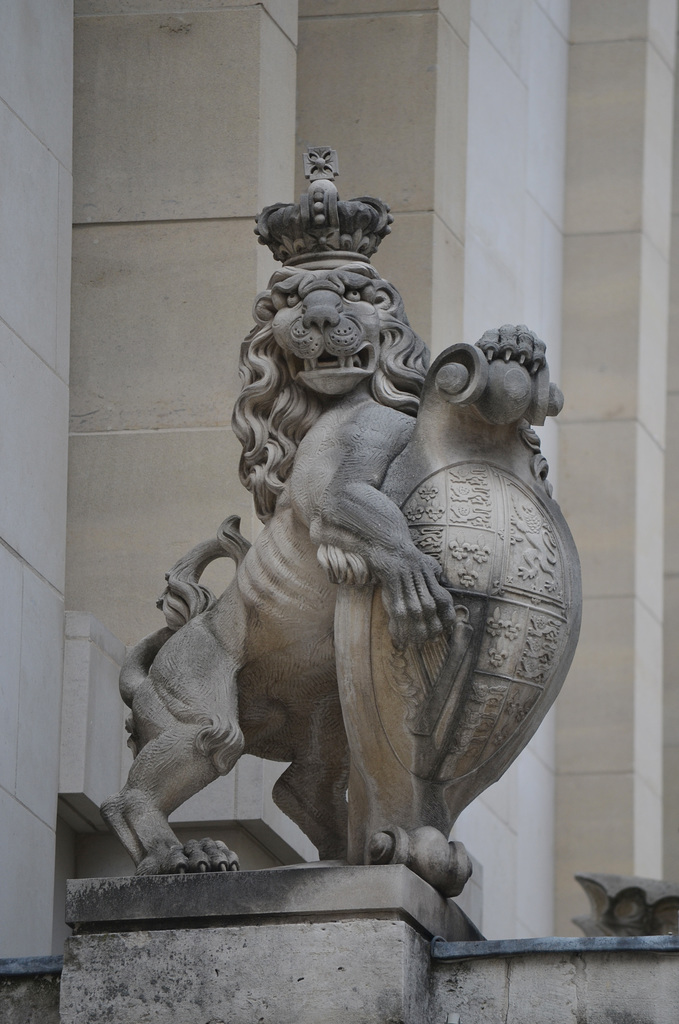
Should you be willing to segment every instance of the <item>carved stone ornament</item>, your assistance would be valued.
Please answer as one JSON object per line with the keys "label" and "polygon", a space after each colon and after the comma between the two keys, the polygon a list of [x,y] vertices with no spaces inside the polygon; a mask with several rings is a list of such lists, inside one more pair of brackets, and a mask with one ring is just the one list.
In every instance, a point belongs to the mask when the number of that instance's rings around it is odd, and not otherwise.
{"label": "carved stone ornament", "polygon": [[575,875],[576,879],[585,891],[590,901],[590,916],[580,916],[572,920],[587,936],[636,936],[674,934],[679,933],[679,884],[639,877],[589,873]]}
{"label": "carved stone ornament", "polygon": [[[544,345],[527,327],[507,325],[485,333],[477,345],[453,344],[429,366],[428,351],[408,323],[399,293],[367,262],[391,223],[386,204],[368,197],[342,203],[333,180],[337,165],[334,152],[322,146],[307,153],[308,190],[297,205],[270,206],[258,217],[258,236],[284,264],[253,304],[255,324],[241,350],[242,390],[232,420],[243,450],[239,472],[265,525],[252,547],[240,536],[238,518],[226,519],[214,540],[200,544],[171,569],[160,604],[168,624],[131,649],[121,672],[121,695],[131,709],[128,726],[136,756],[123,791],[103,803],[102,814],[132,855],[139,873],[234,869],[238,859],[223,844],[207,839],[180,846],[166,819],[179,804],[232,767],[243,752],[290,763],[273,789],[274,800],[318,846],[320,858],[346,858],[351,864],[404,863],[448,897],[461,891],[472,870],[463,845],[447,838],[460,811],[503,773],[530,739],[559,691],[573,656],[579,628],[581,601],[578,558],[570,533],[553,499],[537,434],[530,428],[561,409],[562,395],[549,378]],[[225,555],[237,562],[237,577],[218,600],[198,581],[207,563]]]}

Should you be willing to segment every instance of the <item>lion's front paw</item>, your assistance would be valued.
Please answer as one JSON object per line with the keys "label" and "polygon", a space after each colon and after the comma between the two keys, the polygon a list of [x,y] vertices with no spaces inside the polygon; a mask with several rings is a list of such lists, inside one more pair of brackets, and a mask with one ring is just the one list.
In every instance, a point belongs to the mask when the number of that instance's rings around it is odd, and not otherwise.
{"label": "lion's front paw", "polygon": [[215,871],[231,871],[240,869],[237,855],[221,841],[204,838],[200,840],[190,840],[183,846],[179,844],[168,846],[148,853],[137,867],[137,874],[158,874],[189,873]]}
{"label": "lion's front paw", "polygon": [[545,354],[545,344],[536,334],[524,325],[515,325],[507,324],[497,329],[486,331],[476,345],[484,352],[489,363],[498,358],[507,361],[513,360],[526,367],[529,373],[534,376],[546,363]]}
{"label": "lion's front paw", "polygon": [[404,552],[391,561],[387,560],[380,573],[383,602],[389,617],[389,628],[392,639],[397,648],[402,649],[412,644],[419,646],[447,631],[454,625],[455,615],[452,597],[438,580],[442,570],[433,558],[416,552],[411,557]]}

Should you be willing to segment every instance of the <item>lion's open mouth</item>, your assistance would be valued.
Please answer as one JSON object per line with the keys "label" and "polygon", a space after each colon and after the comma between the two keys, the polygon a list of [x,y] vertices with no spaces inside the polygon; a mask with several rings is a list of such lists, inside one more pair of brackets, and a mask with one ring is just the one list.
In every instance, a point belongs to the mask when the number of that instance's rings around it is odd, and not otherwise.
{"label": "lion's open mouth", "polygon": [[356,368],[364,370],[370,370],[372,347],[366,346],[360,352],[352,354],[335,355],[326,351],[315,358],[307,358],[298,361],[302,363],[304,372],[332,369],[349,369]]}
{"label": "lion's open mouth", "polygon": [[288,358],[292,376],[313,390],[325,394],[345,394],[352,390],[359,382],[372,376],[375,369],[375,351],[372,345],[367,344],[358,353],[337,355],[325,351],[316,357],[301,359],[289,354]]}

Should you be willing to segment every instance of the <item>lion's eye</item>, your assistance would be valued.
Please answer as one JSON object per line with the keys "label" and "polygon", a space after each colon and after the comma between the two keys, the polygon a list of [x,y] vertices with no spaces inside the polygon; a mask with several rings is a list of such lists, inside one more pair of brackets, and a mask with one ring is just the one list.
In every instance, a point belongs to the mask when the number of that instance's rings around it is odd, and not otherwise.
{"label": "lion's eye", "polygon": [[296,306],[299,302],[299,296],[295,293],[293,293],[287,296],[287,306],[292,307]]}
{"label": "lion's eye", "polygon": [[344,294],[345,298],[350,301],[359,301],[361,298],[361,293],[357,289],[351,288],[346,288]]}

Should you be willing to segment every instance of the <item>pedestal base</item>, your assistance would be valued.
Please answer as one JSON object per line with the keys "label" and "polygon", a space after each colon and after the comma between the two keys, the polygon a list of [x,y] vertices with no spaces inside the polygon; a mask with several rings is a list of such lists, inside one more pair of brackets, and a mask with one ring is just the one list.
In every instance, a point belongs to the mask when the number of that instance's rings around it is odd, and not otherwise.
{"label": "pedestal base", "polygon": [[463,941],[481,936],[460,910],[403,866],[344,867],[307,866],[259,872],[86,880],[68,883],[67,917],[77,932],[66,944],[61,996],[61,1024],[95,1024],[107,1019],[119,1024],[269,1024],[384,1024],[388,1021],[426,1024],[430,938],[436,934]]}

